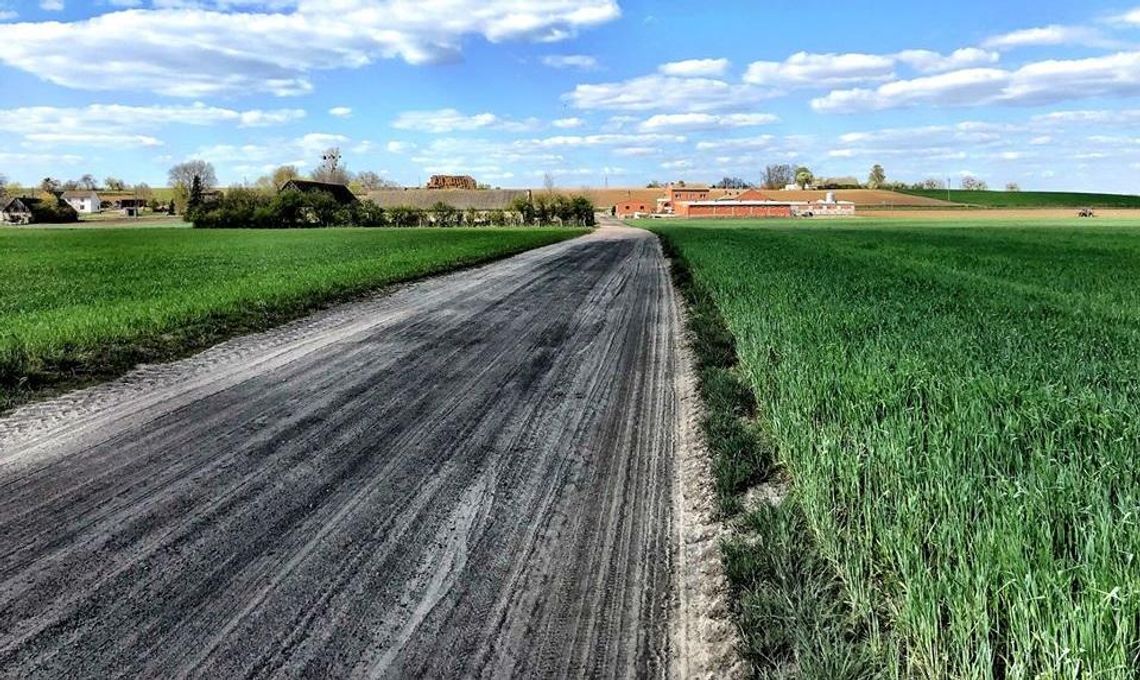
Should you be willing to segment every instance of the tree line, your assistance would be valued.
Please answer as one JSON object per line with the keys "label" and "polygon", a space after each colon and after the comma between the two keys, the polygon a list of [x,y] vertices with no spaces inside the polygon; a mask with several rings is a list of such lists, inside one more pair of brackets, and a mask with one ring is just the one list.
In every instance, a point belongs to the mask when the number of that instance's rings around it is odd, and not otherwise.
{"label": "tree line", "polygon": [[518,199],[507,209],[480,210],[472,209],[463,210],[441,202],[427,209],[405,206],[384,208],[369,200],[341,204],[329,192],[288,190],[271,193],[253,188],[239,187],[230,189],[211,201],[203,200],[200,181],[196,187],[192,181],[186,217],[196,228],[209,229],[244,228],[271,229],[346,227],[397,227],[555,226],[591,227],[595,224],[593,204],[584,196],[540,195]]}

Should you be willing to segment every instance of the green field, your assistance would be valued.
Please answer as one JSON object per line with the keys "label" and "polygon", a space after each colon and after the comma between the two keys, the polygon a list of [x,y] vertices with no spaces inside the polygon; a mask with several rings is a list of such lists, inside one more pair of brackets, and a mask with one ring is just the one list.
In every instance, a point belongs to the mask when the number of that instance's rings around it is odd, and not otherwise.
{"label": "green field", "polygon": [[1062,192],[1027,192],[940,190],[913,190],[903,189],[900,193],[976,206],[998,208],[1080,208],[1084,207],[1101,208],[1136,209],[1140,208],[1140,196],[1132,195]]}
{"label": "green field", "polygon": [[862,223],[674,223],[653,225],[682,262],[678,279],[694,308],[703,391],[711,409],[706,426],[725,509],[738,513],[740,492],[763,481],[790,488],[782,505],[749,507],[733,518],[739,533],[723,547],[749,658],[760,676],[974,678],[1132,678],[1140,669],[1140,223],[967,223],[950,226],[920,222]]}
{"label": "green field", "polygon": [[136,363],[167,359],[244,331],[263,329],[312,307],[381,286],[500,257],[583,234],[573,229],[459,229],[437,230],[338,229],[275,231],[214,231],[130,228],[126,229],[0,229],[0,387],[0,411],[27,398],[39,390],[82,383],[122,372]]}

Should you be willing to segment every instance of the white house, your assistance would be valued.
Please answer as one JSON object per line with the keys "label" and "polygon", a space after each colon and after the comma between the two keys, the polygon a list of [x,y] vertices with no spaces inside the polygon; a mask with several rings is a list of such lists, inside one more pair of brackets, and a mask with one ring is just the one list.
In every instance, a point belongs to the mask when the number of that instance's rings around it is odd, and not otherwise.
{"label": "white house", "polygon": [[62,195],[62,199],[74,208],[78,213],[85,214],[90,214],[99,212],[101,205],[101,200],[97,193],[93,191],[65,191]]}

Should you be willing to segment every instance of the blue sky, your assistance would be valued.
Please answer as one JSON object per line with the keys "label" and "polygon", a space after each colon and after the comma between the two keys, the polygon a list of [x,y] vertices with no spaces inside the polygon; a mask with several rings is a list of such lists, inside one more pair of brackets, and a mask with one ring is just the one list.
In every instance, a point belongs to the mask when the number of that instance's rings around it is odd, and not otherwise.
{"label": "blue sky", "polygon": [[996,188],[1015,181],[1024,188],[1140,192],[1140,4],[1006,1],[837,3],[825,10],[794,2],[666,2],[595,0],[0,0],[0,80],[7,95],[0,110],[0,174],[29,185],[46,176],[74,178],[86,173],[164,186],[170,165],[193,157],[211,161],[223,184],[255,180],[279,164],[311,168],[327,146],[340,146],[350,170],[370,170],[412,186],[434,173],[464,173],[496,186],[538,186],[547,172],[563,187],[640,185],[650,180],[714,181],[727,174],[756,180],[767,163],[806,164],[820,176],[866,176],[871,164],[882,163],[893,180],[979,176]]}

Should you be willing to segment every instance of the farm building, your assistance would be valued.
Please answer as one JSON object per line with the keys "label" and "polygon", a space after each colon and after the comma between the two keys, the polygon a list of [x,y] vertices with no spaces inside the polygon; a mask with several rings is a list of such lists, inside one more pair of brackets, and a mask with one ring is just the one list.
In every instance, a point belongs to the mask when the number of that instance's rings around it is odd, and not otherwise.
{"label": "farm building", "polygon": [[282,185],[280,191],[292,190],[304,193],[319,192],[328,193],[342,205],[347,205],[355,203],[359,200],[347,185],[306,180],[293,179]]}
{"label": "farm building", "polygon": [[430,178],[426,188],[430,190],[478,190],[478,185],[475,179],[469,176],[437,175],[430,176]]}
{"label": "farm building", "polygon": [[14,197],[0,197],[0,223],[5,224],[26,225],[31,223],[33,216],[31,210],[21,199]]}
{"label": "farm building", "polygon": [[704,201],[710,200],[710,190],[707,186],[699,185],[671,185],[667,188],[665,197],[657,199],[656,213],[661,214],[674,214],[678,205],[685,202]]}
{"label": "farm building", "polygon": [[618,203],[615,207],[615,215],[622,218],[629,218],[641,215],[653,213],[655,209],[654,205],[641,200],[631,199]]}
{"label": "farm building", "polygon": [[367,199],[384,208],[405,207],[424,209],[430,209],[438,203],[443,203],[456,209],[483,211],[510,209],[517,199],[529,200],[532,195],[530,190],[476,190],[400,189],[384,189],[369,192]]}
{"label": "farm building", "polygon": [[812,201],[800,201],[774,200],[758,190],[750,190],[733,196],[725,196],[716,200],[673,200],[672,205],[672,214],[692,218],[802,217],[829,216],[853,216],[855,212],[855,204],[847,201],[836,201],[834,193],[827,193],[823,199]]}
{"label": "farm building", "polygon": [[99,212],[101,208],[101,200],[99,196],[96,192],[87,190],[81,191],[64,191],[61,198],[65,201],[77,212],[81,214],[91,214]]}

